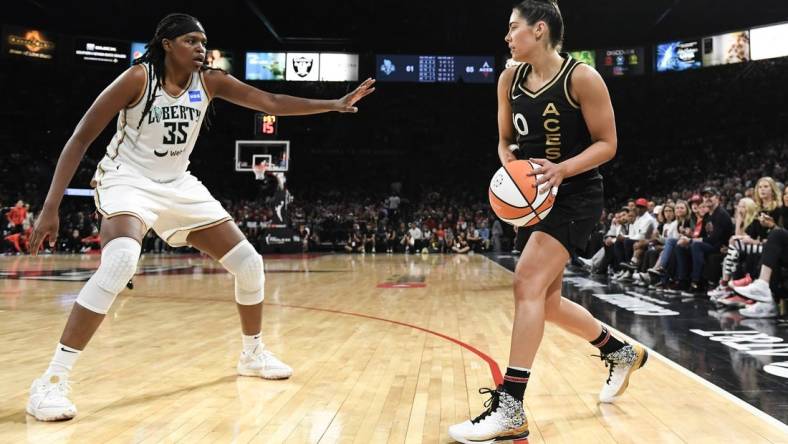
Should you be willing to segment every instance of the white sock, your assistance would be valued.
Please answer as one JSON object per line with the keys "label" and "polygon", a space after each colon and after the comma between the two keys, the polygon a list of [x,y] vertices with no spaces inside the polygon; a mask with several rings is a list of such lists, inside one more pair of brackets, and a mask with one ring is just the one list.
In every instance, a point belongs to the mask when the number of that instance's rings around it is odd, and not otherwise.
{"label": "white sock", "polygon": [[263,349],[263,345],[261,337],[261,333],[254,335],[242,335],[243,347],[244,352],[251,355],[255,355],[261,353]]}
{"label": "white sock", "polygon": [[48,368],[44,374],[64,374],[68,376],[81,352],[81,351],[64,345],[60,343],[58,343],[53,357]]}

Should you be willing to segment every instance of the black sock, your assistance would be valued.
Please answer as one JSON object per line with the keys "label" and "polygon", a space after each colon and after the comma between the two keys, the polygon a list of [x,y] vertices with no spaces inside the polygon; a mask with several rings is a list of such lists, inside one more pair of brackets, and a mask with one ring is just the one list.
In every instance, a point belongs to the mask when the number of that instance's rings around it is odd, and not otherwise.
{"label": "black sock", "polygon": [[514,369],[510,367],[507,367],[506,375],[504,377],[504,382],[503,386],[505,391],[513,397],[521,401],[523,400],[524,394],[530,374],[530,370],[526,370]]}
{"label": "black sock", "polygon": [[602,354],[606,355],[617,351],[624,347],[626,344],[620,341],[610,334],[606,327],[602,326],[602,331],[600,335],[594,340],[590,342],[592,346],[599,348]]}

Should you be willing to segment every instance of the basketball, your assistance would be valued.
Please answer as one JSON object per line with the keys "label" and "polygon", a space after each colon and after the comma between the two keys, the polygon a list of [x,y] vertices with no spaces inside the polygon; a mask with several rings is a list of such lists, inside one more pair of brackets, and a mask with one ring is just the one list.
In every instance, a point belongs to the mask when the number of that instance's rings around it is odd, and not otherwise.
{"label": "basketball", "polygon": [[557,193],[557,188],[553,188],[550,192],[537,193],[536,182],[541,175],[531,176],[527,174],[542,167],[527,160],[515,160],[501,167],[494,175],[490,183],[489,192],[489,198],[490,204],[495,214],[504,221],[518,227],[525,227],[534,225],[547,217],[551,210]]}

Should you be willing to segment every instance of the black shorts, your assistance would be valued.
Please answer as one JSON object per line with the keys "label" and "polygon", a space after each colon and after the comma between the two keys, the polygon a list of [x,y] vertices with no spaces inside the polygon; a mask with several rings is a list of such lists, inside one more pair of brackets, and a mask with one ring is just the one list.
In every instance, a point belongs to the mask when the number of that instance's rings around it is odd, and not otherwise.
{"label": "black shorts", "polygon": [[591,234],[600,218],[604,207],[604,192],[601,178],[585,182],[565,184],[560,187],[552,210],[544,220],[533,226],[528,228],[528,232],[544,232],[559,241],[571,255],[579,251],[585,251]]}

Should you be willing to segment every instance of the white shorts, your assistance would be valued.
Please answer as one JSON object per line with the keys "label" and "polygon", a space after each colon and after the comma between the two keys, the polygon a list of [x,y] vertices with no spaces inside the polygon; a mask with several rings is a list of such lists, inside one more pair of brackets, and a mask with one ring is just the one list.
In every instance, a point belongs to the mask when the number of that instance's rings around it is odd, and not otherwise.
{"label": "white shorts", "polygon": [[99,164],[95,176],[95,191],[94,198],[97,209],[103,217],[108,218],[123,214],[137,217],[144,223],[146,229],[152,229],[171,246],[178,247],[188,245],[186,238],[191,231],[208,228],[233,219],[202,183],[188,172],[173,181],[164,183],[154,181],[144,176],[126,164],[122,165],[108,157],[104,157]]}

